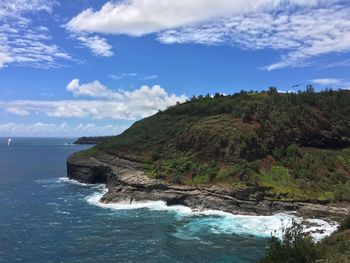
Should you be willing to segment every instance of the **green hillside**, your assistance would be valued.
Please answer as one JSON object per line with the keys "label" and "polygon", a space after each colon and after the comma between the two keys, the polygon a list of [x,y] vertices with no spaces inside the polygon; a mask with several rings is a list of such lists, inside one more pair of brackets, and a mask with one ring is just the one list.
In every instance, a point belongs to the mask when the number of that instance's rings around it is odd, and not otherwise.
{"label": "green hillside", "polygon": [[183,184],[223,184],[238,188],[245,188],[255,186],[266,186],[266,198],[284,200],[325,201],[342,201],[350,199],[350,91],[337,91],[327,90],[316,94],[312,87],[307,87],[307,91],[294,94],[278,93],[274,87],[265,92],[242,92],[228,96],[219,95],[194,97],[185,103],[177,105],[137,122],[122,134],[81,154],[94,155],[101,151],[143,162],[148,176]]}

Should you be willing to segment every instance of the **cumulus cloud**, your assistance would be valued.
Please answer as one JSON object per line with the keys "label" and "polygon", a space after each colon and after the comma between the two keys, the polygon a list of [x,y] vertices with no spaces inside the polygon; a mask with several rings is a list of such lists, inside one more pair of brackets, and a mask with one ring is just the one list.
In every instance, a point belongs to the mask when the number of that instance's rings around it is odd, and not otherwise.
{"label": "cumulus cloud", "polygon": [[108,57],[113,56],[112,47],[107,41],[105,38],[102,38],[98,36],[94,36],[90,37],[86,36],[80,36],[76,38],[80,41],[81,41],[82,45],[89,48],[93,54],[95,54],[97,56]]}
{"label": "cumulus cloud", "polygon": [[309,64],[312,58],[334,52],[346,52],[350,50],[350,7],[345,0],[250,0],[211,0],[193,1],[181,0],[175,1],[169,0],[159,1],[137,0],[119,2],[109,1],[98,11],[88,9],[79,14],[68,22],[67,27],[75,32],[125,34],[133,36],[140,36],[152,33],[158,34],[158,40],[164,43],[194,43],[210,45],[229,45],[236,46],[246,49],[271,49],[278,50],[281,54],[281,60],[263,67],[266,71],[287,67],[304,66]]}
{"label": "cumulus cloud", "polygon": [[132,91],[125,91],[121,90],[115,91],[108,89],[98,81],[84,84],[80,84],[78,79],[73,79],[67,86],[67,90],[71,92],[76,96],[84,96],[90,99],[80,100],[66,100],[56,101],[34,100],[19,100],[3,102],[0,101],[0,108],[13,114],[21,115],[35,113],[43,113],[51,117],[91,118],[98,119],[106,118],[121,119],[128,119],[133,120],[139,118],[147,117],[154,114],[159,110],[163,110],[170,106],[174,105],[178,102],[183,102],[188,98],[184,95],[178,97],[174,94],[168,94],[163,88],[158,85],[151,87],[147,86],[143,86]]}
{"label": "cumulus cloud", "polygon": [[118,97],[118,94],[114,92],[109,90],[103,85],[98,81],[96,80],[90,83],[80,85],[80,83],[79,79],[73,79],[67,86],[67,91],[72,92],[74,96],[83,96],[112,98]]}
{"label": "cumulus cloud", "polygon": [[17,136],[94,136],[115,135],[119,134],[129,127],[125,125],[97,125],[89,123],[87,124],[69,125],[68,123],[64,122],[60,124],[46,123],[39,122],[31,124],[26,124],[10,122],[8,123],[0,124],[0,136],[12,137]]}

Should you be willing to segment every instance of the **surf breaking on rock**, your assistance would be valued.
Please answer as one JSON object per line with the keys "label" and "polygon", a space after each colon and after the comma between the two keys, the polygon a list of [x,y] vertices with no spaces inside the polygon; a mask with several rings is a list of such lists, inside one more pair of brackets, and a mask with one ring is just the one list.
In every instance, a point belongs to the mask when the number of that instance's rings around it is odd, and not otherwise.
{"label": "surf breaking on rock", "polygon": [[[312,219],[308,218],[304,219],[291,213],[278,213],[266,216],[233,214],[217,210],[205,210],[199,211],[185,206],[179,205],[168,206],[165,201],[135,201],[131,202],[128,200],[115,203],[107,203],[101,202],[101,199],[109,190],[101,184],[94,186],[95,192],[84,199],[92,205],[107,209],[115,210],[148,209],[155,212],[168,212],[173,213],[180,220],[185,218],[190,219],[189,222],[185,222],[174,234],[176,237],[184,239],[195,239],[197,234],[202,231],[206,231],[215,234],[226,234],[249,235],[264,238],[270,237],[272,234],[280,238],[282,234],[282,227],[288,227],[291,223],[293,219],[300,222],[304,221],[307,225],[305,231],[310,232],[315,240],[319,240],[329,235],[337,229],[338,225],[336,222],[329,222],[319,219]],[[91,188],[91,184],[84,184],[71,180],[61,180],[62,182],[75,184]]]}

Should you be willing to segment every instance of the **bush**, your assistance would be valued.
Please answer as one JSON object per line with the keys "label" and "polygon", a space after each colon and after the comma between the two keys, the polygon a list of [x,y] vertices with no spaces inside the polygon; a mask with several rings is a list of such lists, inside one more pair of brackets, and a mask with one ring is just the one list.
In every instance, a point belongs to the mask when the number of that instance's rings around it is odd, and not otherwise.
{"label": "bush", "polygon": [[316,244],[308,233],[305,233],[302,225],[293,220],[291,227],[282,229],[283,231],[283,235],[282,240],[275,237],[271,238],[267,252],[264,257],[259,263],[307,263],[315,262],[318,258],[318,252]]}
{"label": "bush", "polygon": [[340,225],[338,230],[341,231],[347,230],[350,229],[350,215],[348,215],[342,222]]}
{"label": "bush", "polygon": [[161,151],[158,149],[156,149],[156,151],[155,149],[151,155],[151,159],[152,161],[156,161],[160,159],[161,155]]}
{"label": "bush", "polygon": [[196,184],[204,184],[209,182],[210,180],[209,176],[207,175],[199,175],[201,176],[196,176],[193,181]]}
{"label": "bush", "polygon": [[345,201],[349,199],[350,197],[350,182],[345,183],[347,184],[339,184],[334,187],[334,197],[336,201]]}

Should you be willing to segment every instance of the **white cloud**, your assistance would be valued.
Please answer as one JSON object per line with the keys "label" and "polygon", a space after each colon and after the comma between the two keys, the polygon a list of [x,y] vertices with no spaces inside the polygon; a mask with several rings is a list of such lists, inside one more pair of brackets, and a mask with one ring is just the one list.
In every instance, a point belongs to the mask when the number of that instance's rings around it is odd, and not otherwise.
{"label": "white cloud", "polygon": [[292,90],[278,90],[278,93],[283,93],[281,94],[288,93],[295,93],[298,91]]}
{"label": "white cloud", "polygon": [[2,0],[0,3],[0,68],[11,63],[22,65],[26,65],[43,68],[62,67],[61,61],[66,60],[72,60],[71,56],[57,45],[52,43],[52,37],[47,27],[34,25],[32,19],[35,19],[31,15],[35,13],[42,12],[51,13],[56,1],[52,0]]}
{"label": "white cloud", "polygon": [[221,19],[209,24],[166,31],[160,34],[158,38],[162,43],[195,43],[211,45],[224,44],[228,44],[241,47],[245,49],[271,49],[278,50],[283,53],[279,61],[263,68],[267,70],[273,70],[286,67],[305,66],[309,65],[311,58],[334,52],[345,52],[350,51],[350,7],[336,6],[331,7],[314,9],[301,9],[294,12],[286,11],[281,11],[277,13],[260,13]]}
{"label": "white cloud", "polygon": [[350,65],[350,59],[347,59],[343,60],[330,63],[326,65],[321,66],[320,68],[324,69],[325,68],[341,67],[349,67]]}
{"label": "white cloud", "polygon": [[24,116],[28,116],[29,114],[29,112],[25,110],[20,109],[15,107],[9,107],[5,109],[7,110],[6,111],[9,113],[11,113],[17,115]]}
{"label": "white cloud", "polygon": [[282,59],[263,68],[267,70],[273,70],[281,68],[309,65],[312,58],[334,52],[350,52],[350,8],[346,0],[249,0],[205,0],[199,1],[177,0],[152,1],[148,0],[131,0],[119,2],[109,1],[98,11],[87,9],[69,21],[67,27],[71,30],[77,32],[124,34],[138,36],[157,32],[159,41],[170,44],[175,43],[194,43],[210,45],[229,45],[238,46],[245,49],[268,49],[279,50]]}
{"label": "white cloud", "polygon": [[342,80],[338,79],[330,78],[322,78],[320,79],[313,79],[311,82],[315,84],[326,85],[334,84],[338,84],[342,83]]}
{"label": "white cloud", "polygon": [[0,3],[0,18],[7,16],[11,16],[12,17],[21,15],[23,13],[27,12],[40,11],[51,12],[53,8],[53,7],[56,3],[56,1],[48,0],[2,0]]}
{"label": "white cloud", "polygon": [[159,78],[159,76],[155,74],[148,75],[143,73],[135,73],[131,72],[133,73],[123,73],[111,74],[109,77],[114,80],[118,80],[131,78],[135,78],[139,80],[153,80]]}
{"label": "white cloud", "polygon": [[136,73],[119,73],[115,74],[112,74],[109,76],[111,79],[118,80],[126,78],[133,78],[138,76],[138,74]]}
{"label": "white cloud", "polygon": [[154,80],[159,78],[159,76],[154,74],[152,75],[146,75],[141,77],[140,79],[143,80]]}
{"label": "white cloud", "polygon": [[19,100],[3,102],[0,101],[0,108],[8,112],[22,116],[25,112],[30,114],[35,113],[43,113],[51,117],[91,118],[98,119],[106,118],[121,119],[134,119],[146,117],[154,114],[159,110],[163,110],[170,106],[174,105],[178,102],[183,102],[188,98],[184,95],[178,97],[174,94],[169,94],[161,87],[157,85],[151,87],[143,86],[132,91],[124,91],[120,90],[116,91],[110,90],[97,81],[85,84],[80,84],[78,78],[68,83],[67,90],[71,92],[76,96],[84,96],[94,98],[90,100],[63,100],[59,101],[31,100]]}
{"label": "white cloud", "polygon": [[219,17],[231,16],[245,14],[251,12],[258,12],[268,10],[273,10],[279,6],[285,7],[287,4],[306,6],[314,6],[326,2],[331,3],[337,1],[333,0],[315,0],[311,1],[303,0],[234,0],[202,0],[198,1],[178,0],[177,1],[169,0],[158,1],[154,0],[132,0],[128,1],[116,2],[111,1],[106,3],[98,12],[91,9],[87,9],[69,21],[68,28],[74,31],[126,34],[136,36],[158,32],[164,30],[207,21]]}
{"label": "white cloud", "polygon": [[13,62],[14,59],[7,54],[5,53],[0,53],[0,69],[6,65],[8,63],[9,63]]}
{"label": "white cloud", "polygon": [[107,89],[107,88],[98,81],[97,80],[90,83],[80,85],[79,79],[73,79],[67,86],[67,91],[72,92],[74,96],[87,96],[94,97],[99,98],[97,97],[113,98],[118,97],[116,93]]}
{"label": "white cloud", "polygon": [[115,135],[119,134],[129,127],[125,125],[97,125],[88,123],[88,124],[69,125],[69,124],[65,122],[60,124],[46,123],[39,122],[31,124],[24,124],[11,122],[9,123],[0,124],[0,136],[12,137],[17,136],[96,136]]}
{"label": "white cloud", "polygon": [[329,78],[318,78],[320,79],[315,79],[311,80],[311,83],[320,85],[321,86],[328,88],[337,89],[350,89],[350,81],[347,81],[343,79]]}
{"label": "white cloud", "polygon": [[81,41],[84,46],[89,48],[92,52],[94,54],[97,56],[99,56],[108,57],[113,56],[114,53],[112,51],[112,46],[108,44],[106,39],[98,36],[86,37],[88,36],[80,36],[76,38],[80,41]]}

